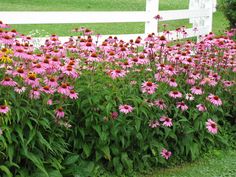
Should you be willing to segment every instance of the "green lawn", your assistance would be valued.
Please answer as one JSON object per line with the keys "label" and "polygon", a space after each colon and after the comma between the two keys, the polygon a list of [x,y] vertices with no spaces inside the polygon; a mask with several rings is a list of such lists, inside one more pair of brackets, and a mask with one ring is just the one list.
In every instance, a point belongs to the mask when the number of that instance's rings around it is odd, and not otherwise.
{"label": "green lawn", "polygon": [[226,151],[228,152],[215,150],[209,155],[208,155],[193,163],[189,163],[179,166],[171,168],[158,170],[157,168],[156,170],[152,173],[156,175],[140,175],[143,177],[235,177],[236,175],[236,151]]}
{"label": "green lawn", "polygon": [[[146,0],[0,0],[0,11],[61,11],[145,11],[145,4]],[[65,36],[76,35],[71,32],[73,28],[84,26],[91,29],[96,33],[107,34],[119,34],[140,33],[144,33],[144,23],[110,23],[106,24],[73,24],[35,25],[13,25],[11,26],[21,33],[28,34],[36,29],[40,31],[41,35],[50,34],[57,34],[61,36]],[[188,8],[189,0],[160,0],[160,10],[184,9]],[[223,29],[227,27],[227,22],[222,13],[217,11],[214,15],[214,21],[213,28],[214,32],[219,33]],[[172,21],[164,22],[160,23],[160,29],[162,29],[162,24],[168,24],[168,29],[173,30],[179,27],[184,25],[191,28],[191,24],[189,24],[187,19],[185,20]],[[43,29],[46,32],[42,32]]]}

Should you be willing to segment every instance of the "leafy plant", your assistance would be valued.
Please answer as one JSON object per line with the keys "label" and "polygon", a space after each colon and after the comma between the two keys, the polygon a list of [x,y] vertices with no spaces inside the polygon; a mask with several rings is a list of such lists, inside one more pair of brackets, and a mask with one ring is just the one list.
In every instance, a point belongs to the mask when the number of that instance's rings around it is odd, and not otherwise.
{"label": "leafy plant", "polygon": [[[2,46],[0,52],[0,147],[0,171],[6,176],[97,176],[103,176],[104,169],[120,176],[126,174],[131,176],[137,170],[147,170],[154,166],[166,166],[176,163],[181,160],[194,160],[203,153],[215,147],[220,148],[231,146],[234,138],[235,128],[235,42],[231,39],[232,35],[218,37],[211,33],[202,38],[201,42],[197,43],[189,41],[169,45],[167,37],[150,34],[143,42],[139,37],[134,41],[125,42],[111,37],[99,45],[90,35],[91,31],[83,28],[82,36],[76,39],[72,38],[62,45],[57,35],[53,35],[39,48],[35,48],[31,43],[31,38],[24,36],[21,43],[15,38],[20,36],[13,30],[7,30],[8,25],[1,23],[0,40]],[[185,27],[178,28],[178,36],[185,35]]]}
{"label": "leafy plant", "polygon": [[236,28],[236,0],[221,0],[220,3],[220,7],[223,11],[225,15],[229,21],[230,25],[230,28]]}

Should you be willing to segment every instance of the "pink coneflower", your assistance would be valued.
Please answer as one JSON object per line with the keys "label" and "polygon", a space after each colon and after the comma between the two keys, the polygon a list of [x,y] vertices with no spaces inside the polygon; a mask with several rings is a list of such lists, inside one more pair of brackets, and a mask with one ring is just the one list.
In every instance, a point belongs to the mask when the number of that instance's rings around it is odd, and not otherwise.
{"label": "pink coneflower", "polygon": [[163,36],[158,37],[159,42],[158,40],[158,42],[160,46],[164,46],[162,45],[167,43],[167,41],[166,37],[162,35]]}
{"label": "pink coneflower", "polygon": [[56,91],[54,89],[47,85],[43,87],[39,90],[41,91],[48,94],[52,94]]}
{"label": "pink coneflower", "polygon": [[193,78],[193,79],[197,80],[201,78],[201,74],[197,72],[192,72],[194,73],[189,73],[189,78]]}
{"label": "pink coneflower", "polygon": [[8,106],[4,105],[0,105],[0,113],[6,114],[10,109]]}
{"label": "pink coneflower", "polygon": [[127,114],[133,111],[133,107],[129,105],[120,105],[119,108],[120,112]]}
{"label": "pink coneflower", "polygon": [[29,96],[31,99],[39,99],[40,97],[40,90],[39,92],[38,88],[34,88],[30,91]]}
{"label": "pink coneflower", "polygon": [[196,107],[199,111],[204,112],[208,109],[202,104],[198,104],[197,106],[196,104]]}
{"label": "pink coneflower", "polygon": [[126,61],[122,63],[121,64],[121,65],[123,69],[132,68],[132,66],[133,66],[131,62],[127,61]]}
{"label": "pink coneflower", "polygon": [[62,94],[65,95],[69,95],[70,94],[70,90],[69,86],[65,83],[62,83],[60,87],[59,86],[57,91],[59,91],[57,92]]}
{"label": "pink coneflower", "polygon": [[14,51],[14,56],[17,57],[21,58],[25,58],[26,54],[24,50],[24,48],[19,48]]}
{"label": "pink coneflower", "polygon": [[58,108],[55,112],[57,118],[62,118],[66,115],[65,114],[62,107]]}
{"label": "pink coneflower", "polygon": [[39,63],[37,64],[35,64],[32,69],[34,73],[35,72],[37,74],[42,74],[46,71],[45,70]]}
{"label": "pink coneflower", "polygon": [[165,150],[167,149],[162,149],[162,152],[161,153],[162,157],[166,158],[164,159],[169,159],[172,154],[171,151]]}
{"label": "pink coneflower", "polygon": [[118,70],[113,70],[109,72],[110,77],[113,79],[120,78],[118,77],[123,77],[127,74],[126,73],[124,70],[120,70],[116,69]]}
{"label": "pink coneflower", "polygon": [[137,64],[143,64],[141,65],[145,64],[148,64],[150,62],[149,59],[146,58],[145,55],[141,54],[142,55],[139,55]]}
{"label": "pink coneflower", "polygon": [[53,103],[52,99],[48,99],[47,103],[48,105],[52,105]]}
{"label": "pink coneflower", "polygon": [[214,86],[218,83],[214,80],[209,78],[204,78],[200,83],[200,85],[203,85],[208,84],[210,86]]}
{"label": "pink coneflower", "polygon": [[186,83],[190,85],[194,85],[195,83],[195,79],[191,78],[188,78],[186,81]]}
{"label": "pink coneflower", "polygon": [[222,105],[222,101],[221,100],[218,96],[211,94],[207,97],[207,101],[208,100],[213,104],[217,106],[218,106]]}
{"label": "pink coneflower", "polygon": [[168,83],[171,87],[177,87],[178,85],[175,79],[173,78],[171,78]]}
{"label": "pink coneflower", "polygon": [[78,78],[79,76],[78,72],[71,66],[69,65],[62,68],[62,73],[63,73],[73,78]]}
{"label": "pink coneflower", "polygon": [[190,89],[192,94],[198,95],[202,95],[203,93],[203,91],[201,87],[195,86]]}
{"label": "pink coneflower", "polygon": [[135,46],[142,46],[142,41],[141,43],[142,39],[139,35],[134,42]]}
{"label": "pink coneflower", "polygon": [[176,74],[176,71],[173,66],[169,65],[165,65],[164,72],[166,74],[170,76],[172,76]]}
{"label": "pink coneflower", "polygon": [[18,93],[19,94],[23,93],[24,91],[25,93],[26,88],[22,86],[16,86],[14,89],[14,91]]}
{"label": "pink coneflower", "polygon": [[13,76],[16,76],[25,77],[27,74],[23,68],[21,67],[17,68],[13,73]]}
{"label": "pink coneflower", "polygon": [[159,20],[163,18],[158,14],[159,15],[157,15],[153,17],[154,19]]}
{"label": "pink coneflower", "polygon": [[11,26],[7,24],[4,24],[1,20],[0,23],[0,28],[10,28]]}
{"label": "pink coneflower", "polygon": [[0,84],[4,86],[9,86],[13,87],[17,85],[17,83],[16,82],[11,79],[13,78],[5,77],[4,80],[1,81]]}
{"label": "pink coneflower", "polygon": [[112,112],[111,115],[112,120],[113,119],[117,119],[119,115],[118,112]]}
{"label": "pink coneflower", "polygon": [[121,58],[126,57],[130,52],[126,47],[122,45],[118,51],[117,50],[117,55]]}
{"label": "pink coneflower", "polygon": [[210,133],[215,134],[218,132],[218,128],[216,123],[211,119],[207,119],[209,120],[206,122],[206,127]]}
{"label": "pink coneflower", "polygon": [[88,42],[84,45],[80,47],[84,50],[92,51],[96,51],[96,47],[94,43],[90,42]]}
{"label": "pink coneflower", "polygon": [[3,33],[0,39],[0,40],[3,44],[12,45],[14,42],[14,38],[12,37],[13,36],[6,32],[4,33]]}
{"label": "pink coneflower", "polygon": [[227,81],[222,81],[222,82],[225,88],[226,87],[230,87],[234,85],[234,82],[233,81],[229,81],[225,80]]}
{"label": "pink coneflower", "polygon": [[156,73],[155,76],[156,81],[163,82],[168,82],[168,78],[167,75],[162,72],[158,72],[160,73]]}
{"label": "pink coneflower", "polygon": [[51,87],[56,88],[58,86],[57,79],[53,77],[50,78],[45,80],[44,83]]}
{"label": "pink coneflower", "polygon": [[88,36],[89,35],[93,34],[93,31],[89,29],[85,28],[84,33],[84,34]]}
{"label": "pink coneflower", "polygon": [[96,52],[94,52],[88,57],[88,61],[93,62],[100,62],[101,60],[101,58],[99,58]]}
{"label": "pink coneflower", "polygon": [[188,106],[183,102],[177,102],[177,108],[179,108],[183,111],[187,110],[188,108]]}
{"label": "pink coneflower", "polygon": [[152,34],[148,34],[148,35],[144,40],[145,42],[149,42],[154,41],[154,36]]}
{"label": "pink coneflower", "polygon": [[169,96],[173,98],[181,98],[182,97],[182,93],[178,91],[171,91],[170,93],[169,91]]}
{"label": "pink coneflower", "polygon": [[194,96],[192,94],[188,93],[185,95],[186,100],[193,101],[194,100]]}
{"label": "pink coneflower", "polygon": [[149,127],[152,128],[156,128],[160,126],[160,124],[158,120],[151,120],[149,123]]}
{"label": "pink coneflower", "polygon": [[77,99],[78,97],[78,92],[77,94],[74,90],[70,90],[70,92],[68,96],[72,99]]}
{"label": "pink coneflower", "polygon": [[210,73],[209,76],[209,78],[216,81],[220,80],[221,76],[220,76],[216,73]]}
{"label": "pink coneflower", "polygon": [[157,70],[165,70],[166,66],[166,65],[162,63],[160,64],[159,62],[157,65],[156,63]]}
{"label": "pink coneflower", "polygon": [[61,62],[59,58],[60,57],[54,56],[50,61],[48,60],[47,59],[42,62],[42,64],[44,68],[48,69],[53,67],[54,68],[60,68]]}
{"label": "pink coneflower", "polygon": [[141,89],[142,93],[152,94],[155,93],[157,86],[155,83],[151,82],[145,82],[143,83],[142,84]]}
{"label": "pink coneflower", "polygon": [[154,100],[154,105],[158,107],[162,110],[166,109],[167,106],[166,105],[162,99],[160,99],[155,101]]}
{"label": "pink coneflower", "polygon": [[164,116],[163,115],[160,119],[161,122],[163,122],[163,125],[169,127],[173,126],[172,125],[172,119],[168,117]]}
{"label": "pink coneflower", "polygon": [[199,30],[198,29],[197,27],[194,27],[193,30],[195,33]]}
{"label": "pink coneflower", "polygon": [[32,86],[33,87],[38,87],[40,85],[39,80],[40,79],[35,77],[37,76],[34,74],[29,74],[29,75],[26,79],[25,81],[27,84]]}

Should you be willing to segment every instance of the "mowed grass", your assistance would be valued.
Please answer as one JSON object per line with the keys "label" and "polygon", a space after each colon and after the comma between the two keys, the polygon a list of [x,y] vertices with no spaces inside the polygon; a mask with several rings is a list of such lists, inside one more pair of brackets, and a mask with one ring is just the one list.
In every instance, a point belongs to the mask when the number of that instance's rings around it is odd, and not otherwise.
{"label": "mowed grass", "polygon": [[[1,3],[0,10],[3,11],[26,11],[30,10],[35,11],[88,11],[114,11],[118,10],[127,11],[140,11],[145,10],[145,8],[146,0],[0,0],[0,5]],[[183,9],[188,7],[188,4],[189,0],[160,0],[160,8],[164,10],[175,9]]]}
{"label": "mowed grass", "polygon": [[[145,9],[146,0],[0,0],[0,11],[144,11]],[[70,30],[81,27],[83,26],[93,30],[95,33],[106,34],[125,34],[144,33],[144,23],[108,23],[104,24],[98,23],[100,24],[57,24],[49,25],[51,24],[35,25],[12,25],[12,28],[14,28],[18,31],[24,34],[34,33],[34,36],[43,36],[52,34],[56,34],[62,36],[68,36],[77,35]],[[189,0],[160,0],[160,4],[159,6],[160,10],[187,9],[189,4]],[[227,21],[221,12],[216,12],[214,15],[213,31],[218,34],[222,32],[221,28],[222,29],[226,28],[228,24]],[[183,20],[173,21],[169,21],[160,23],[160,30],[164,29],[161,25],[166,24],[168,25],[168,30],[173,30],[180,26],[184,26],[191,27],[191,24],[188,24],[189,20],[185,19]],[[36,28],[40,32],[36,35],[35,33]]]}
{"label": "mowed grass", "polygon": [[189,163],[174,167],[166,169],[157,169],[152,173],[156,175],[140,175],[140,177],[193,177],[235,177],[236,175],[236,151],[223,151],[213,150],[210,155],[208,153],[208,155],[193,163]]}

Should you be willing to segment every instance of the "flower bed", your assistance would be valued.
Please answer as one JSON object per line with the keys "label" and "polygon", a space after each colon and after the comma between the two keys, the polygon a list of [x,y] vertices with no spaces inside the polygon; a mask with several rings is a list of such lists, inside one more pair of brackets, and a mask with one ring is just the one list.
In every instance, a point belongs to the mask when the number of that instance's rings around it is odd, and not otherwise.
{"label": "flower bed", "polygon": [[170,45],[165,36],[157,36],[150,34],[144,41],[139,38],[126,42],[110,37],[99,46],[89,35],[80,37],[76,39],[71,38],[68,42],[62,44],[56,35],[52,35],[41,48],[35,48],[31,43],[32,38],[23,36],[21,41],[17,37],[21,36],[14,30],[6,31],[8,26],[0,23],[0,40],[1,46],[0,57],[1,64],[0,71],[0,91],[1,95],[0,102],[1,127],[0,146],[0,169],[9,176],[21,175],[26,176],[34,174],[39,171],[46,176],[53,174],[68,176],[79,174],[84,170],[87,176],[88,171],[95,171],[94,164],[102,164],[107,170],[111,170],[118,174],[129,173],[134,169],[142,170],[157,165],[165,165],[183,160],[193,160],[203,152],[213,147],[224,147],[229,145],[232,138],[232,127],[235,121],[235,76],[236,69],[235,64],[236,48],[235,42],[227,36],[216,37],[212,33],[205,36],[201,42],[197,43],[189,41]]}

